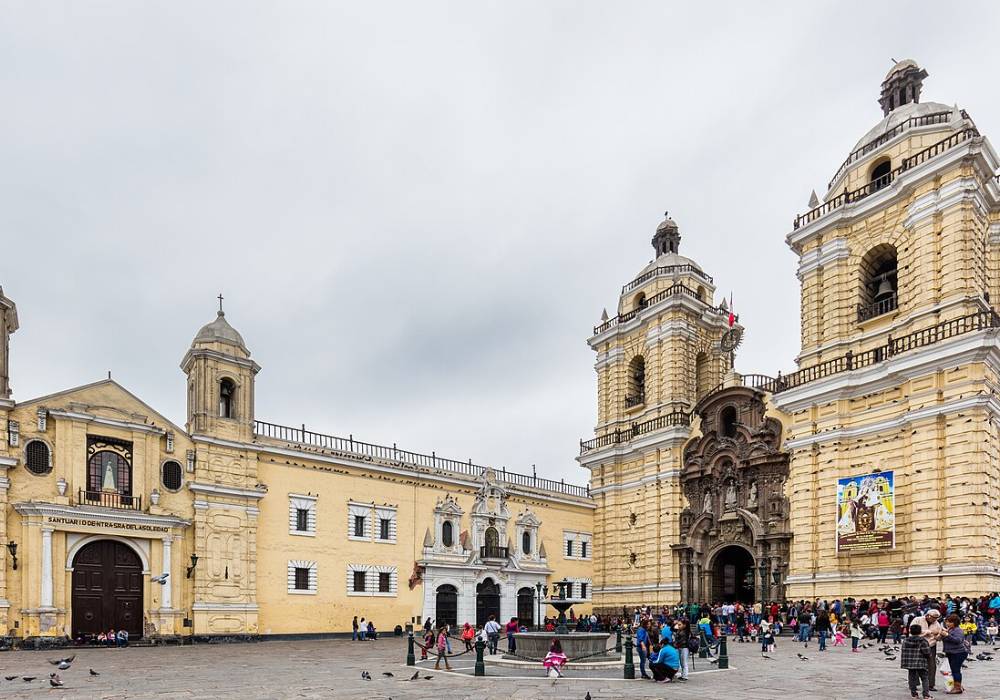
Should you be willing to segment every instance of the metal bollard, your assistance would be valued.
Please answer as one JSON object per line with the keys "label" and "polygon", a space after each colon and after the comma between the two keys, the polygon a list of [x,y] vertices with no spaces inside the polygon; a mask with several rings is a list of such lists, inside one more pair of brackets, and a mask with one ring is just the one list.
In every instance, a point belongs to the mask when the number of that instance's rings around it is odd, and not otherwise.
{"label": "metal bollard", "polygon": [[624,679],[635,679],[635,671],[633,659],[633,643],[631,635],[627,635],[624,644],[625,650]]}
{"label": "metal bollard", "polygon": [[474,675],[478,677],[485,676],[485,667],[483,655],[486,644],[481,640],[477,640],[475,645],[476,653],[476,660],[475,664]]}
{"label": "metal bollard", "polygon": [[700,642],[698,654],[698,658],[707,658],[708,654],[708,642],[707,637],[703,629],[700,629]]}
{"label": "metal bollard", "polygon": [[408,635],[407,653],[406,662],[407,666],[415,666],[414,638],[411,630]]}
{"label": "metal bollard", "polygon": [[615,652],[619,654],[622,652],[622,631],[620,625],[616,630],[616,637]]}
{"label": "metal bollard", "polygon": [[717,668],[721,670],[729,668],[729,660],[727,648],[727,636],[723,634],[720,639],[720,647]]}

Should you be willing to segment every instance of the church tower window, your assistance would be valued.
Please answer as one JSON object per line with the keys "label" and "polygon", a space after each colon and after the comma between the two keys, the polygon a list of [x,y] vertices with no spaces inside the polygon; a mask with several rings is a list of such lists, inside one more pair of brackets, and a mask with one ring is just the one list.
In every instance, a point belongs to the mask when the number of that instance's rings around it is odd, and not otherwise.
{"label": "church tower window", "polygon": [[453,546],[454,540],[452,523],[449,521],[445,521],[442,525],[442,542],[443,546],[449,548]]}
{"label": "church tower window", "polygon": [[887,244],[882,244],[870,250],[862,259],[860,272],[861,284],[861,300],[858,306],[858,321],[861,322],[890,312],[898,308],[898,271],[897,252],[894,246]]}
{"label": "church tower window", "polygon": [[646,307],[646,294],[641,292],[635,296],[633,302],[633,311],[638,311]]}
{"label": "church tower window", "polygon": [[720,412],[721,431],[723,436],[731,438],[735,438],[737,434],[737,412],[735,407],[728,406]]}
{"label": "church tower window", "polygon": [[235,385],[232,380],[225,378],[219,382],[219,415],[223,418],[234,418]]}
{"label": "church tower window", "polygon": [[522,535],[522,553],[528,555],[531,553],[531,536],[529,532],[524,532]]}
{"label": "church tower window", "polygon": [[891,183],[892,179],[892,172],[891,160],[886,159],[877,163],[871,170],[870,175],[871,191],[873,192],[882,189]]}
{"label": "church tower window", "polygon": [[627,382],[628,380],[625,402],[626,409],[645,403],[645,363],[644,358],[640,356],[636,356],[629,364]]}

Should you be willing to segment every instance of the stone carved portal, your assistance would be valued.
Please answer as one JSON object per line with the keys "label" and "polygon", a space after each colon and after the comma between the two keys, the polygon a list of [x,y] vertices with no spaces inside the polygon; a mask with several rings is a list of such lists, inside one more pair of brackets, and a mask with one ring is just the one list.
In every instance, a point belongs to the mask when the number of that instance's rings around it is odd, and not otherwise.
{"label": "stone carved portal", "polygon": [[[765,415],[764,394],[748,387],[734,386],[704,397],[694,409],[701,419],[701,435],[693,438],[685,448],[681,484],[688,504],[680,516],[681,543],[673,547],[680,564],[682,601],[703,602],[734,601],[754,602],[765,596],[772,601],[783,597],[783,585],[774,583],[773,572],[783,578],[787,571],[791,534],[789,522],[789,502],[784,490],[789,468],[789,455],[781,450],[782,427],[779,420]],[[766,567],[764,581],[760,575],[760,563]]]}

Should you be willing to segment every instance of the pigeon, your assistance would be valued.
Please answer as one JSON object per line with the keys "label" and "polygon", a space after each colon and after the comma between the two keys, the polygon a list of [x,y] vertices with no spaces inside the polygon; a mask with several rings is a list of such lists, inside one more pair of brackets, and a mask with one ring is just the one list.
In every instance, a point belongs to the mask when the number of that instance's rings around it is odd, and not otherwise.
{"label": "pigeon", "polygon": [[391,672],[383,672],[382,675],[386,677],[394,677],[394,674]]}
{"label": "pigeon", "polygon": [[5,680],[9,681],[13,680],[18,676],[14,675],[12,676],[5,676]]}
{"label": "pigeon", "polygon": [[796,656],[801,660],[809,660],[808,657],[807,657],[800,653],[797,653]]}
{"label": "pigeon", "polygon": [[52,658],[48,660],[50,664],[58,666],[63,663],[68,663],[66,664],[72,663],[75,659],[75,654],[73,655],[53,660]]}
{"label": "pigeon", "polygon": [[35,680],[38,677],[22,677],[22,680],[26,682],[30,682]]}
{"label": "pigeon", "polygon": [[424,680],[428,680],[428,681],[432,679],[434,677],[429,675],[427,676],[423,676]]}
{"label": "pigeon", "polygon": [[409,679],[410,681],[414,681],[418,679],[420,675],[419,671],[416,671]]}
{"label": "pigeon", "polygon": [[63,661],[58,664],[57,668],[60,670],[68,670],[71,666],[70,662],[64,661]]}
{"label": "pigeon", "polygon": [[373,680],[368,672],[363,670],[361,674],[361,678],[364,680]]}
{"label": "pigeon", "polygon": [[893,656],[889,656],[884,659],[886,661],[893,661],[897,659],[898,657],[894,655]]}
{"label": "pigeon", "polygon": [[57,688],[63,686],[64,684],[58,674],[55,674],[49,679],[51,687]]}
{"label": "pigeon", "polygon": [[584,698],[584,700],[592,700],[592,697],[588,690]]}
{"label": "pigeon", "polygon": [[762,653],[761,656],[765,659],[771,659],[774,657],[771,657],[764,653]]}
{"label": "pigeon", "polygon": [[91,668],[89,671],[90,676],[96,676],[100,675],[100,673]]}
{"label": "pigeon", "polygon": [[993,660],[992,655],[985,653],[980,653],[975,656],[976,660],[984,661]]}

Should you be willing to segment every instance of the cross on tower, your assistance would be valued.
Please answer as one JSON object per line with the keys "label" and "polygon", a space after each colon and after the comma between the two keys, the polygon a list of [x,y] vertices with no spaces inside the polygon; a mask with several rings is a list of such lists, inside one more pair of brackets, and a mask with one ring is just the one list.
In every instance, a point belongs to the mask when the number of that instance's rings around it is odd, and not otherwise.
{"label": "cross on tower", "polygon": [[223,302],[224,298],[222,294],[220,293],[217,298],[218,298],[219,302],[219,312],[223,314]]}

